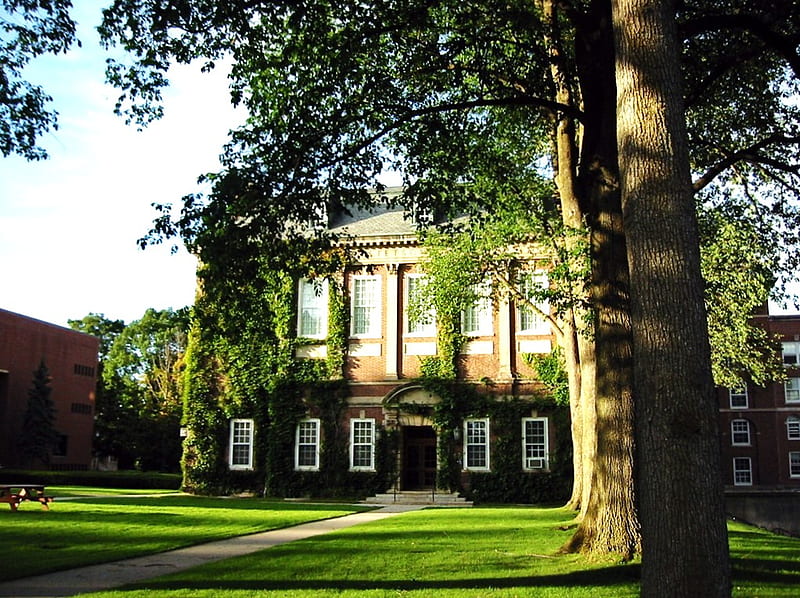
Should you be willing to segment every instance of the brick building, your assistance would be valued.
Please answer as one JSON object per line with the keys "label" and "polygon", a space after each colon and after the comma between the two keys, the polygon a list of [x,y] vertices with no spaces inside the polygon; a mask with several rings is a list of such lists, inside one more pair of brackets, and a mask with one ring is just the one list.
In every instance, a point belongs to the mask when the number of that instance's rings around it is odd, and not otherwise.
{"label": "brick building", "polygon": [[51,378],[52,399],[56,410],[55,427],[61,438],[51,457],[51,468],[56,469],[87,469],[91,466],[94,408],[99,340],[92,336],[0,309],[0,465],[4,467],[24,467],[17,444],[35,371],[43,359]]}
{"label": "brick building", "polygon": [[793,315],[783,316],[758,315],[755,320],[772,336],[777,336],[782,344],[783,360],[788,376],[786,383],[771,383],[764,387],[748,384],[742,388],[720,389],[719,397],[723,479],[729,490],[744,490],[754,488],[763,490],[800,489],[800,316]]}
{"label": "brick building", "polygon": [[[476,477],[497,474],[502,460],[523,485],[544,485],[553,469],[571,468],[568,453],[569,432],[565,406],[557,409],[523,356],[533,354],[549,354],[554,344],[550,325],[541,314],[550,312],[546,303],[539,303],[540,311],[515,303],[510,296],[491,297],[488,293],[462,314],[461,331],[468,339],[458,358],[458,379],[497,400],[518,406],[513,418],[504,418],[504,427],[487,411],[462,416],[457,426],[444,432],[431,415],[442,399],[419,382],[424,360],[437,355],[437,328],[435,312],[415,316],[408,306],[422,275],[419,265],[422,255],[415,226],[399,208],[336,216],[331,229],[358,256],[338,276],[349,306],[343,373],[347,389],[347,404],[341,427],[347,437],[350,475],[377,471],[379,436],[394,433],[398,443],[395,455],[397,474],[387,491],[433,490],[441,480],[443,442],[453,443],[463,491],[474,490]],[[329,280],[298,280],[295,295],[297,348],[294,357],[298,360],[325,360],[329,352]],[[230,418],[226,460],[230,470],[244,473],[260,468],[257,438],[265,432],[258,429],[258,413]],[[310,408],[296,426],[294,441],[294,471],[312,475],[325,467],[320,457],[325,438],[325,416]],[[547,285],[547,277],[537,256],[525,256],[518,263],[520,285]],[[554,410],[559,411],[561,428],[554,421]],[[561,454],[554,448],[561,442]],[[502,436],[507,441],[499,448]]]}

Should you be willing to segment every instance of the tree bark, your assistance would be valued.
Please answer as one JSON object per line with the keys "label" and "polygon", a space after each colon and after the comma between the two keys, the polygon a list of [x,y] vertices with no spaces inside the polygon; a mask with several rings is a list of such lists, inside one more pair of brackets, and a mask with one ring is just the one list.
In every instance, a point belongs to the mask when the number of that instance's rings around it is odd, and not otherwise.
{"label": "tree bark", "polygon": [[679,49],[673,2],[657,0],[613,0],[616,53],[618,140],[623,208],[631,274],[631,307],[634,335],[637,451],[643,551],[641,595],[649,597],[696,596],[708,598],[730,596],[730,573],[719,455],[719,440],[699,255],[699,238],[692,194],[679,66]]}
{"label": "tree bark", "polygon": [[[581,307],[572,306],[565,315],[561,347],[564,353],[569,383],[571,425],[573,452],[573,484],[571,496],[565,506],[574,510],[581,510],[590,488],[594,449],[589,443],[594,437],[594,429],[587,429],[584,412],[590,404],[593,408],[594,395],[586,397],[584,389],[587,378],[583,376],[580,336]],[[569,251],[577,243],[576,232],[584,228],[583,215],[576,191],[576,176],[578,159],[577,142],[577,127],[573,118],[565,113],[554,114],[554,165],[556,189],[559,195],[562,220],[566,234],[565,242]],[[542,0],[540,4],[545,26],[545,40],[550,58],[550,74],[554,85],[556,102],[565,106],[575,107],[576,102],[569,84],[558,17],[552,0]]]}
{"label": "tree bark", "polygon": [[596,448],[591,487],[583,518],[565,550],[595,553],[617,553],[624,559],[631,559],[640,550],[640,534],[634,488],[633,449],[632,342],[629,297],[629,280],[626,247],[618,182],[614,71],[614,50],[610,1],[598,0],[591,4],[578,29],[576,56],[586,123],[582,141],[578,187],[589,226],[592,265],[591,298],[595,314],[595,386]]}

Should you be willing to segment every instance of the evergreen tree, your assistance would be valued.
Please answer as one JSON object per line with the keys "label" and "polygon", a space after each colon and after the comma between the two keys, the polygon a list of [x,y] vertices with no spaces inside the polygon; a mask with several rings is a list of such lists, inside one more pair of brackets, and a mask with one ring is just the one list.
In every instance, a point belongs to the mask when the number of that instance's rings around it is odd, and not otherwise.
{"label": "evergreen tree", "polygon": [[55,408],[51,395],[52,389],[50,385],[51,379],[44,359],[42,359],[39,366],[33,373],[33,379],[32,386],[28,392],[28,401],[23,423],[20,439],[20,447],[24,458],[30,462],[37,460],[46,465],[50,462],[51,453],[58,440],[58,433],[54,427],[55,417]]}

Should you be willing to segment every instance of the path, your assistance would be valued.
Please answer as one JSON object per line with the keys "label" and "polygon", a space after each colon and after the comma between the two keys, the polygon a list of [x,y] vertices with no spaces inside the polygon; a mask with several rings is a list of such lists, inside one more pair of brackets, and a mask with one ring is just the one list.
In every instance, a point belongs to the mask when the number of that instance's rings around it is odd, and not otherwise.
{"label": "path", "polygon": [[377,510],[353,514],[337,518],[303,524],[292,527],[253,534],[130,559],[19,579],[0,583],[0,597],[20,597],[57,598],[71,596],[76,594],[106,590],[211,562],[251,553],[260,550],[368,522],[380,520],[405,512],[419,509],[423,506],[403,505],[391,505]]}

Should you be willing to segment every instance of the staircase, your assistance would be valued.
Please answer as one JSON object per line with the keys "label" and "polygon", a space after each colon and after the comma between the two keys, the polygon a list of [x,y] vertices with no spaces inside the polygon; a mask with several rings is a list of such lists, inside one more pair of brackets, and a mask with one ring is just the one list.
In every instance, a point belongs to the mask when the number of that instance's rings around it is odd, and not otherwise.
{"label": "staircase", "polygon": [[470,507],[474,504],[455,493],[438,492],[434,493],[429,490],[422,490],[420,491],[402,491],[382,493],[367,498],[362,502],[366,504],[379,505],[425,505],[445,507]]}

